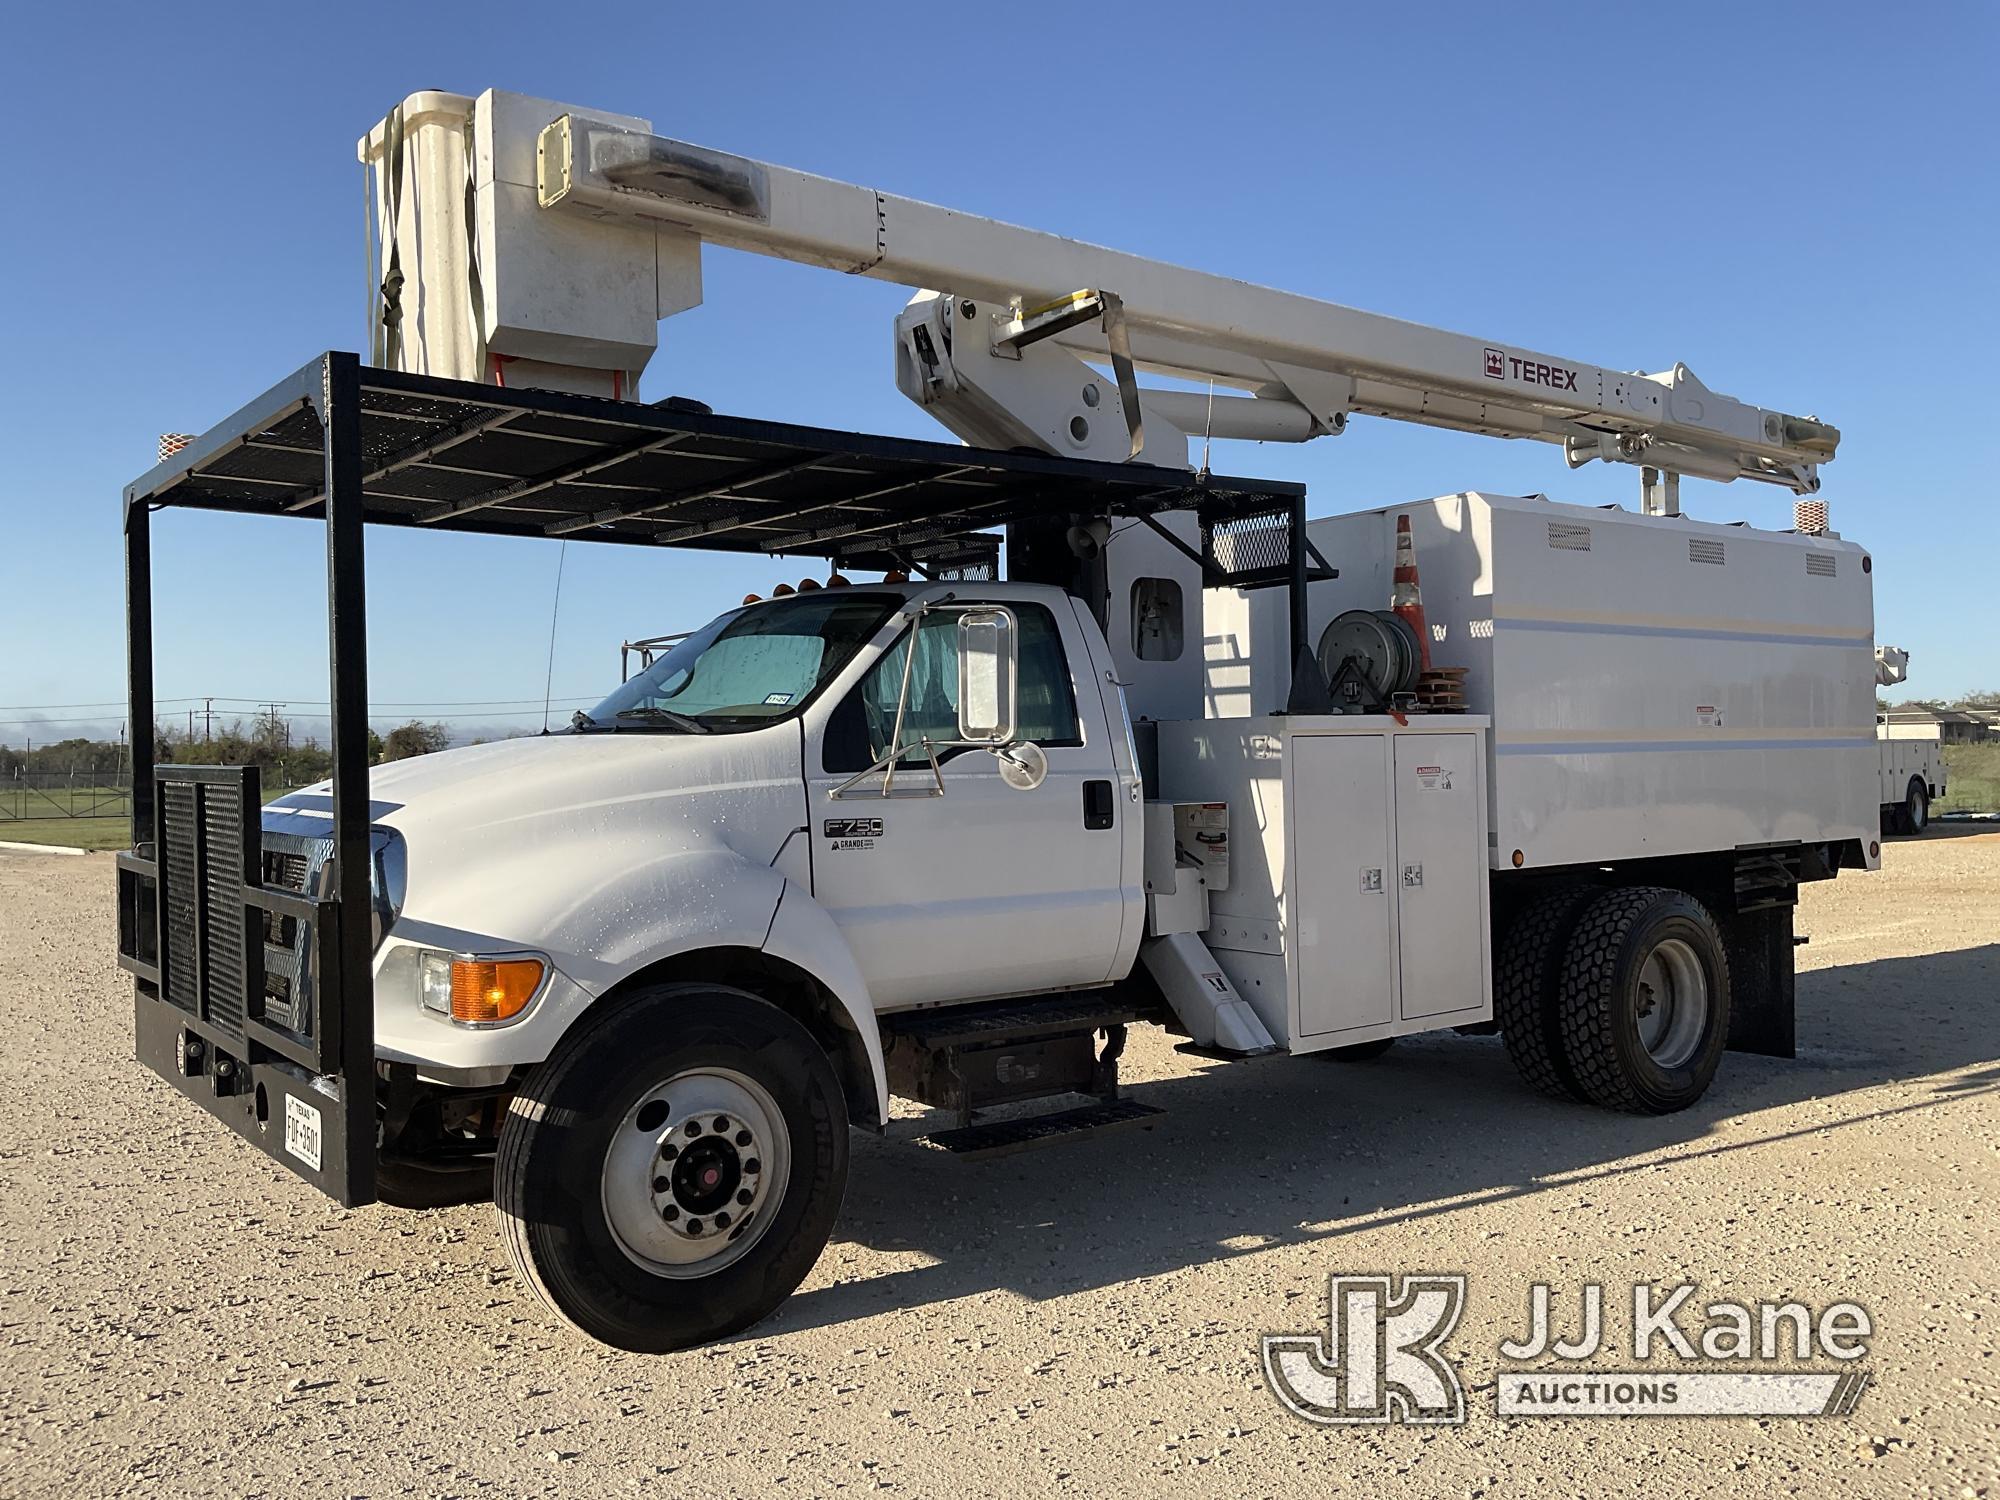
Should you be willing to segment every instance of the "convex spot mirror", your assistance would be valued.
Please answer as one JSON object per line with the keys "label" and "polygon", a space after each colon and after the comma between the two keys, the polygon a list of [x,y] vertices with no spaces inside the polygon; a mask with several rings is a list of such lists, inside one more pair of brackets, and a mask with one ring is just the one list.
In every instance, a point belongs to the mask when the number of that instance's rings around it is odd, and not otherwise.
{"label": "convex spot mirror", "polygon": [[1041,786],[1048,774],[1049,764],[1046,752],[1034,741],[1018,741],[1008,745],[989,747],[996,760],[999,773],[1006,785],[1017,790],[1031,791]]}
{"label": "convex spot mirror", "polygon": [[1012,611],[995,605],[962,610],[958,619],[959,647],[958,736],[962,743],[992,747],[1008,745],[1016,733],[1016,691],[1018,675],[1018,624]]}

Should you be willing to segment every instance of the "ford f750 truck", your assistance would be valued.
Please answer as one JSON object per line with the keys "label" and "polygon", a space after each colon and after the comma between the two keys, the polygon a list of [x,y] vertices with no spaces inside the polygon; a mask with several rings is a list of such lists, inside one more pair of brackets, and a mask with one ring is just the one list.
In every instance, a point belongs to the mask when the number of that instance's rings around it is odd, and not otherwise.
{"label": "ford f750 truck", "polygon": [[[971,446],[833,432],[631,399],[656,317],[687,301],[702,239],[841,264],[857,190],[651,136],[645,123],[504,95],[417,95],[361,144],[382,179],[384,338],[372,362],[326,354],[176,452],[126,490],[135,847],[119,858],[119,961],[133,976],[139,1058],[252,1144],[345,1204],[493,1198],[522,1276],[573,1326],[626,1349],[672,1350],[736,1331],[776,1307],[814,1264],[841,1208],[850,1129],[886,1130],[892,1095],[934,1108],[928,1142],[969,1156],[1156,1114],[1118,1084],[1127,1028],[1156,1023],[1214,1059],[1371,1055],[1412,1032],[1496,1026],[1529,1084],[1580,1104],[1666,1114],[1702,1096],[1727,1049],[1791,1053],[1793,908],[1800,884],[1878,864],[1870,555],[1814,520],[1777,533],[1680,516],[1679,472],[1816,487],[1833,429],[1716,397],[1686,375],[1623,377],[870,195],[867,272],[939,283],[898,320],[899,378]],[[369,767],[364,529],[372,525],[814,559],[798,588],[725,611],[550,734]],[[334,776],[262,807],[256,769],[155,763],[150,528],[179,508],[310,518],[326,527]],[[1252,392],[1215,398],[1215,431],[1305,439],[1359,410],[1562,442],[1572,456],[1646,468],[1638,511],[1466,492],[1307,524],[1304,489],[1186,467],[1183,394],[1138,385],[1135,370],[1203,367]],[[413,202],[470,206],[413,238]],[[567,274],[601,300],[550,298]]]}

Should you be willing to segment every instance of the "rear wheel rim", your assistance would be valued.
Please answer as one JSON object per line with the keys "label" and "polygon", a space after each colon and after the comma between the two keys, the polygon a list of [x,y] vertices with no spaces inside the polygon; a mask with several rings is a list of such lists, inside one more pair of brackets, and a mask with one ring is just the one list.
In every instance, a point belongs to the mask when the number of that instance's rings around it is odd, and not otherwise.
{"label": "rear wheel rim", "polygon": [[1923,791],[1913,788],[1908,797],[1907,816],[1914,830],[1921,831],[1927,821],[1927,798]]}
{"label": "rear wheel rim", "polygon": [[601,1176],[601,1200],[606,1222],[619,1249],[641,1269],[670,1280],[712,1276],[744,1257],[769,1229],[790,1182],[791,1150],[782,1110],[764,1085],[736,1070],[718,1067],[686,1070],[640,1092],[623,1115],[606,1149]]}
{"label": "rear wheel rim", "polygon": [[1637,975],[1635,1005],[1638,1039],[1655,1064],[1663,1069],[1679,1068],[1689,1063],[1699,1052],[1708,1029],[1711,1004],[1707,972],[1691,945],[1675,937],[1661,940],[1645,958]]}

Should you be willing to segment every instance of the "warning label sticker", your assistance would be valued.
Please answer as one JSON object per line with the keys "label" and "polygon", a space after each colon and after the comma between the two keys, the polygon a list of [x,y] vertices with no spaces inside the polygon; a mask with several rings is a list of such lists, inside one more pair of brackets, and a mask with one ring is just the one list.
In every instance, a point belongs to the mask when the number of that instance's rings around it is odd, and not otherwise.
{"label": "warning label sticker", "polygon": [[1704,728],[1723,728],[1723,714],[1719,707],[1711,705],[1696,705],[1695,715],[1698,726]]}
{"label": "warning label sticker", "polygon": [[1447,768],[1433,765],[1419,765],[1413,769],[1419,790],[1430,791],[1450,791],[1453,786],[1452,772]]}

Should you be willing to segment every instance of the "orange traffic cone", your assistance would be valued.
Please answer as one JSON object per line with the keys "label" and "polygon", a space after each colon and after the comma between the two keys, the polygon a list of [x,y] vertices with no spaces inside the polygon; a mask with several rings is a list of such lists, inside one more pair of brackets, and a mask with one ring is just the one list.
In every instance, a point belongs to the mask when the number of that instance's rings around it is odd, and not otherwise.
{"label": "orange traffic cone", "polygon": [[1409,516],[1400,514],[1397,519],[1391,609],[1413,629],[1418,639],[1420,651],[1420,671],[1431,670],[1430,639],[1422,602]]}

